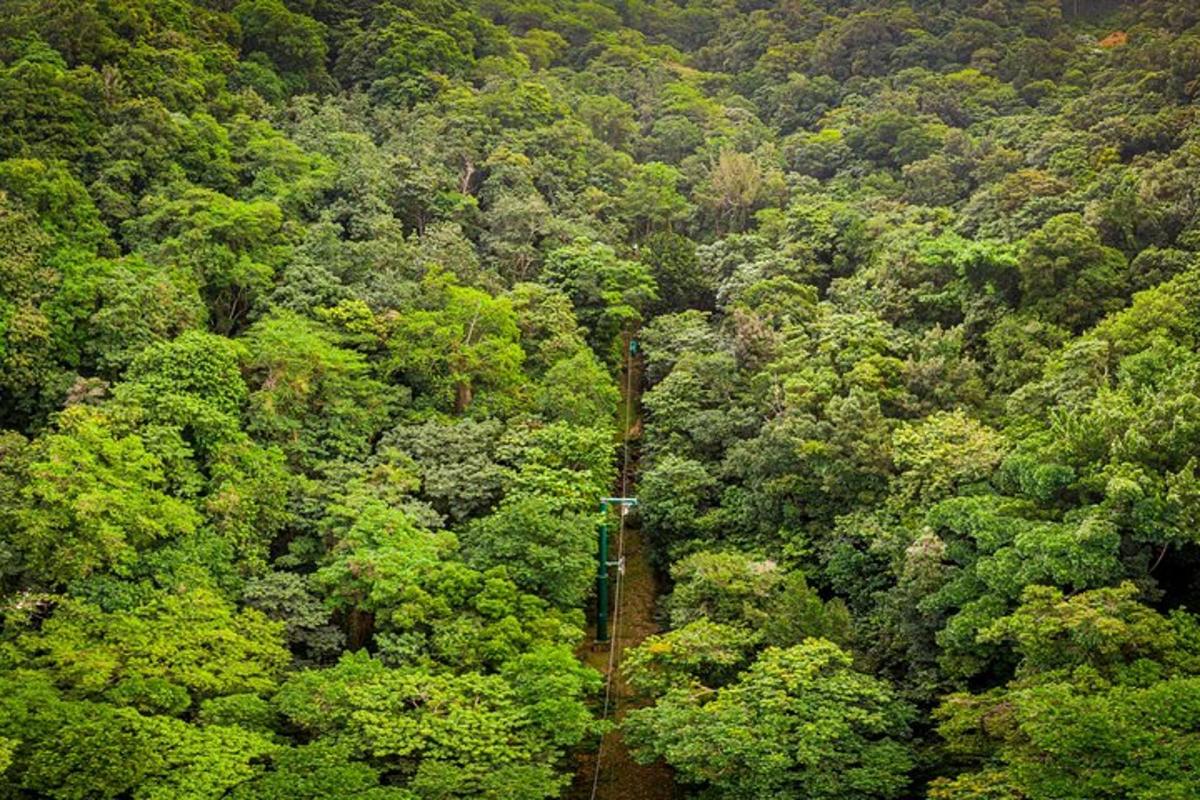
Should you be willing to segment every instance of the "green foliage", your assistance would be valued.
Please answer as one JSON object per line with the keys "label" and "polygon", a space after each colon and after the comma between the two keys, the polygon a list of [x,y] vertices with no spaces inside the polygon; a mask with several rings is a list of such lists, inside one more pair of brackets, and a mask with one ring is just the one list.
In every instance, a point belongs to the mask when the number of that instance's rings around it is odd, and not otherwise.
{"label": "green foliage", "polygon": [[248,581],[243,591],[243,599],[247,606],[259,610],[270,619],[284,624],[284,638],[294,653],[309,659],[320,660],[339,652],[344,643],[344,635],[331,624],[330,613],[313,589],[311,577],[280,571],[267,574]]}
{"label": "green foliage", "polygon": [[26,672],[4,674],[3,727],[6,733],[21,732],[21,739],[6,776],[9,788],[55,799],[110,798],[133,795],[149,798],[204,798],[222,795],[255,775],[259,761],[278,750],[278,746],[262,735],[231,726],[195,727],[169,717],[143,715],[131,708],[70,699],[57,692],[42,674]]}
{"label": "green foliage", "polygon": [[43,260],[51,239],[36,227],[34,219],[0,197],[0,284],[4,287],[0,295],[0,383],[3,388],[0,410],[15,428],[42,405],[39,395],[57,370],[53,357],[53,330],[49,319],[41,307],[61,276]]}
{"label": "green foliage", "polygon": [[[1193,798],[1200,548],[1200,263],[1197,11],[1190,2],[760,3],[421,0],[399,3],[0,0],[0,782],[2,798],[367,798],[371,800],[561,797],[578,748],[593,748],[596,676],[576,658],[594,570],[596,500],[615,491],[617,428],[628,429],[636,515],[665,589],[657,635],[620,652],[639,702],[622,734],[642,757],[670,763],[682,790],[702,797]],[[632,419],[617,389],[630,377]]]}
{"label": "green foliage", "polygon": [[241,413],[248,400],[248,389],[240,374],[239,363],[246,355],[239,343],[201,332],[187,332],[174,340],[144,349],[126,372],[126,380],[114,388],[114,397],[127,414],[139,420],[146,436],[168,460],[172,482],[197,492],[201,508],[215,532],[236,548],[243,563],[253,569],[261,568],[272,540],[290,519],[287,507],[287,474],[282,453],[276,448],[260,446],[242,431]]}
{"label": "green foliage", "polygon": [[140,216],[123,224],[123,236],[128,245],[155,263],[175,263],[191,267],[202,288],[216,330],[223,333],[240,329],[260,296],[268,287],[287,250],[282,229],[283,219],[280,207],[268,201],[242,202],[205,188],[182,186],[164,194],[147,195],[140,203]]}
{"label": "green foliage", "polygon": [[613,410],[619,407],[620,393],[614,384],[611,375],[591,350],[581,346],[572,356],[560,359],[547,369],[534,389],[533,406],[542,418],[550,422],[565,422],[584,427],[589,426],[601,429],[609,428],[608,420],[613,416]]}
{"label": "green foliage", "polygon": [[248,390],[240,371],[240,361],[247,356],[239,342],[193,330],[171,341],[144,348],[130,366],[118,391],[121,400],[142,406],[152,421],[191,427],[194,431],[194,442],[201,455],[212,453],[223,441],[236,437],[239,432],[241,412],[248,399]]}
{"label": "green foliage", "polygon": [[546,699],[546,686],[528,682],[540,667],[535,661],[515,666],[510,678],[494,675],[431,675],[412,670],[391,669],[365,654],[348,654],[332,669],[299,673],[284,685],[276,700],[279,710],[295,725],[312,735],[345,743],[420,797],[542,798],[557,795],[563,782],[551,768],[562,746],[573,743],[583,731],[577,726],[561,727],[564,703],[577,702],[582,689],[595,683],[582,667],[574,666],[574,679],[556,687],[559,699],[530,714],[519,702],[532,691],[539,700]]}
{"label": "green foliage", "polygon": [[708,276],[704,275],[697,257],[695,243],[681,235],[668,231],[651,234],[642,240],[639,252],[640,261],[648,265],[659,290],[659,307],[668,311],[680,311],[690,308],[702,308],[710,306],[712,290]]}
{"label": "green foliage", "polygon": [[399,426],[385,436],[383,443],[389,455],[393,451],[411,460],[413,474],[419,480],[422,494],[441,513],[455,520],[461,520],[486,511],[499,499],[504,483],[504,469],[497,459],[496,453],[503,427],[495,420],[478,421],[468,418],[452,422],[431,420],[418,424]]}
{"label": "green foliage", "polygon": [[660,698],[675,687],[686,688],[696,683],[717,687],[728,684],[748,662],[758,638],[753,631],[712,621],[706,616],[667,632],[650,636],[639,647],[628,654],[622,667],[623,673],[631,685],[641,694]]}
{"label": "green foliage", "polygon": [[250,376],[249,431],[279,445],[293,464],[311,469],[326,459],[359,455],[380,426],[391,399],[382,384],[372,379],[365,359],[357,353],[339,346],[335,335],[319,325],[295,315],[281,312],[260,321],[245,336],[247,354],[245,366]]}
{"label": "green foliage", "polygon": [[911,712],[885,684],[851,669],[851,658],[834,644],[817,638],[791,648],[767,650],[736,682],[715,690],[671,689],[653,708],[630,711],[624,731],[643,758],[664,757],[686,780],[711,786],[716,796],[735,798],[759,796],[833,798],[897,797],[905,788],[912,758],[905,740]]}
{"label": "green foliage", "polygon": [[[0,145],[0,151],[6,158],[32,156],[69,160],[83,155],[102,130],[98,107],[93,103],[101,97],[99,77],[94,70],[83,66],[69,67],[62,54],[37,35],[36,27],[22,43],[15,28],[6,51],[6,63],[0,78],[5,96],[14,99],[1,111],[4,133]],[[54,34],[62,35],[72,28],[63,24]],[[41,31],[49,36],[53,28],[46,24]]]}
{"label": "green foliage", "polygon": [[1077,331],[1120,305],[1119,297],[1126,279],[1126,261],[1119,252],[1103,246],[1098,236],[1084,225],[1078,216],[1062,215],[1053,218],[1030,236],[1020,265],[1023,305],[1052,322]]}
{"label": "green foliage", "polygon": [[619,258],[610,246],[584,241],[553,251],[549,256],[543,272],[543,280],[565,292],[572,301],[578,319],[589,332],[589,340],[594,349],[610,357],[620,348],[619,337],[641,321],[643,312],[658,296],[653,278],[643,264]]}
{"label": "green foliage", "polygon": [[16,644],[23,662],[46,671],[57,684],[72,695],[92,699],[105,698],[149,712],[181,714],[199,700],[223,695],[270,692],[289,657],[281,645],[281,626],[252,609],[237,611],[214,591],[199,587],[159,597],[133,612],[107,613],[96,607],[74,602],[60,606],[38,631],[20,636]]}
{"label": "green foliage", "polygon": [[778,565],[769,561],[754,561],[740,553],[696,553],[672,564],[671,576],[675,585],[668,602],[672,625],[678,627],[703,616],[721,624],[744,624],[759,628],[767,619],[766,603],[780,580]]}
{"label": "green foliage", "polygon": [[259,53],[268,57],[284,78],[285,83],[296,89],[323,88],[327,80],[324,70],[327,54],[322,25],[310,17],[290,11],[281,0],[246,0],[233,7],[233,15],[241,28],[245,57],[252,61]]}
{"label": "green foliage", "polygon": [[651,162],[640,166],[624,187],[622,202],[623,210],[634,229],[643,232],[669,230],[675,225],[687,219],[692,210],[687,200],[678,190],[678,185],[683,179],[683,174],[670,165],[659,162]]}
{"label": "green foliage", "polygon": [[526,592],[546,599],[563,608],[580,607],[590,590],[595,570],[594,556],[590,551],[596,532],[597,521],[590,515],[561,512],[551,501],[535,495],[510,497],[490,514],[473,522],[462,534],[463,549],[468,562],[485,571],[492,567],[504,567],[516,585]]}
{"label": "green foliage", "polygon": [[917,500],[929,503],[954,494],[959,487],[986,480],[1003,459],[1005,443],[1001,436],[967,417],[961,412],[932,414],[919,424],[902,427],[893,436],[893,457],[898,469],[894,491],[906,502]]}
{"label": "green foliage", "polygon": [[436,75],[461,75],[474,61],[475,38],[470,29],[471,16],[465,13],[447,14],[439,21],[436,15],[426,16],[395,6],[389,6],[374,17],[371,25],[349,38],[336,60],[333,72],[343,85],[368,89],[377,97],[395,102],[409,102],[429,96],[436,90]]}
{"label": "green foliage", "polygon": [[1025,586],[1044,582],[1079,589],[1101,586],[1120,577],[1118,528],[1101,512],[1076,513],[1059,522],[1037,520],[1035,510],[1024,502],[984,496],[956,498],[934,505],[926,521],[933,536],[907,552],[911,570],[943,549],[955,566],[942,578],[943,585],[920,601],[920,612],[949,616],[938,636],[944,667],[951,673],[974,674],[996,655],[977,634],[1014,605]]}
{"label": "green foliage", "polygon": [[510,467],[505,486],[509,493],[544,497],[560,508],[582,511],[595,508],[596,498],[606,496],[611,486],[615,457],[610,426],[585,427],[561,422],[545,425],[531,425],[510,429],[500,443],[499,454]]}
{"label": "green foliage", "polygon": [[478,572],[455,558],[456,540],[450,533],[421,530],[403,513],[372,499],[354,507],[335,507],[338,542],[315,577],[332,604],[352,621],[349,637],[360,641],[372,631],[354,628],[355,623],[373,626],[381,654],[391,663],[430,661],[460,669],[496,668],[535,646],[572,643],[580,635],[574,613],[553,611],[543,599],[521,592],[501,566]]}
{"label": "green foliage", "polygon": [[35,213],[43,230],[61,244],[74,246],[89,251],[112,250],[109,233],[86,189],[65,167],[33,159],[10,159],[0,163],[0,188],[19,201],[31,212]]}
{"label": "green foliage", "polygon": [[1192,783],[1187,765],[1193,757],[1195,733],[1200,722],[1188,697],[1195,693],[1198,666],[1194,618],[1181,612],[1165,618],[1137,601],[1137,590],[1129,583],[1117,588],[1093,590],[1068,598],[1050,587],[1030,587],[1017,612],[996,622],[983,636],[1013,639],[1021,660],[1016,677],[1006,685],[978,695],[956,694],[947,698],[935,713],[954,753],[978,756],[982,765],[955,778],[936,781],[929,796],[939,798],[980,797],[985,790],[996,796],[1128,797],[1171,796]]}
{"label": "green foliage", "polygon": [[508,293],[520,333],[520,343],[526,355],[525,368],[537,376],[559,361],[572,356],[584,349],[584,332],[576,319],[570,298],[562,292],[537,283],[518,283]]}
{"label": "green foliage", "polygon": [[384,334],[390,354],[389,371],[435,402],[438,409],[462,414],[471,407],[478,393],[483,404],[501,409],[512,403],[512,396],[521,380],[520,369],[524,358],[513,308],[507,298],[491,296],[480,290],[459,286],[431,274],[424,287],[429,309],[416,309],[383,321]]}
{"label": "green foliage", "polygon": [[350,745],[319,740],[299,747],[278,750],[273,754],[271,770],[260,774],[253,780],[239,784],[230,796],[239,800],[282,800],[301,797],[305,800],[335,800],[339,798],[353,798],[357,800],[410,800],[414,796],[403,788],[379,786],[380,771],[363,762],[355,760]]}
{"label": "green foliage", "polygon": [[143,349],[188,331],[202,328],[210,316],[201,295],[199,280],[189,270],[173,265],[155,265],[134,255],[114,261],[68,256],[62,263],[61,291],[43,307],[54,324],[60,358],[75,368],[111,377],[118,376]]}
{"label": "green foliage", "polygon": [[78,405],[60,415],[56,431],[35,442],[12,514],[14,521],[13,542],[23,553],[30,577],[45,585],[57,585],[104,568],[124,573],[135,559],[138,551],[164,539],[192,535],[200,523],[200,515],[187,503],[164,492],[166,481],[162,460],[147,449],[143,440],[135,434],[119,434],[104,413]]}
{"label": "green foliage", "polygon": [[665,546],[670,542],[702,537],[707,531],[710,518],[704,514],[711,507],[718,483],[699,461],[679,457],[672,454],[657,460],[653,468],[646,472],[640,485],[640,497],[645,506],[640,516]]}

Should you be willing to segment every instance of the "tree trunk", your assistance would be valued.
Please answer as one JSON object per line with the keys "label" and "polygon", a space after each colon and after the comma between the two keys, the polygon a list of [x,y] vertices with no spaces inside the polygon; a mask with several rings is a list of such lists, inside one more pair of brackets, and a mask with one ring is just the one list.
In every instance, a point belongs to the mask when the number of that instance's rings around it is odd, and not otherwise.
{"label": "tree trunk", "polygon": [[350,650],[358,650],[365,646],[373,634],[374,616],[372,612],[355,609],[349,613],[347,620],[347,645]]}
{"label": "tree trunk", "polygon": [[460,414],[464,412],[473,400],[473,392],[472,387],[469,381],[459,381],[455,387],[456,392],[455,403],[455,413]]}

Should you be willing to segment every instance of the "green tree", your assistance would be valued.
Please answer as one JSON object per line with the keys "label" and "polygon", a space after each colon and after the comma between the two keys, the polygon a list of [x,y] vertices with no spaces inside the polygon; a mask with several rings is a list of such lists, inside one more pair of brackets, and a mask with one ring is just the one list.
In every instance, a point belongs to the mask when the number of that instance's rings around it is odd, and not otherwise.
{"label": "green tree", "polygon": [[653,234],[640,241],[638,258],[648,266],[659,289],[659,303],[655,304],[656,310],[663,312],[682,311],[692,308],[711,308],[713,300],[713,294],[710,277],[705,274],[696,253],[696,244],[682,235],[667,231]]}
{"label": "green tree", "polygon": [[661,162],[651,162],[639,166],[634,174],[625,184],[621,202],[624,213],[637,233],[644,234],[656,231],[671,230],[690,216],[692,209],[691,205],[677,189],[684,177],[678,170]]}
{"label": "green tree", "polygon": [[354,800],[410,800],[414,796],[404,788],[380,786],[380,770],[355,758],[356,754],[350,745],[321,739],[298,747],[277,750],[271,754],[271,770],[259,772],[252,780],[237,785],[230,796],[235,800],[340,800],[345,797]]}
{"label": "green tree", "polygon": [[421,494],[430,501],[438,511],[454,520],[462,520],[484,513],[499,500],[504,484],[504,470],[498,459],[497,451],[503,427],[499,421],[464,418],[451,421],[431,420],[416,424],[398,426],[382,437],[380,451],[384,459],[393,462],[392,451],[411,459],[412,472],[419,481]]}
{"label": "green tree", "polygon": [[21,742],[6,776],[6,788],[64,800],[135,796],[151,798],[203,798],[221,796],[255,776],[262,760],[274,754],[280,747],[265,736],[233,726],[192,726],[171,717],[143,715],[132,708],[70,699],[55,690],[45,675],[27,670],[0,674],[0,684],[5,688],[0,725],[6,733],[21,732]]}
{"label": "green tree", "polygon": [[929,796],[941,800],[986,797],[1052,796],[1070,798],[1181,796],[1196,785],[1189,764],[1194,760],[1200,717],[1188,698],[1196,693],[1200,653],[1196,646],[1197,620],[1183,611],[1166,618],[1137,601],[1137,590],[1129,583],[1119,587],[1089,591],[1068,598],[1050,587],[1029,587],[1019,608],[980,634],[986,639],[1011,642],[1021,659],[1015,677],[1005,685],[980,694],[957,693],[945,698],[934,715],[953,755],[975,762],[958,776],[935,780]]}
{"label": "green tree", "polygon": [[462,75],[474,62],[475,37],[465,23],[469,18],[467,13],[425,17],[412,11],[392,6],[376,15],[373,24],[350,37],[341,49],[334,65],[334,74],[345,88],[369,89],[377,97],[394,102],[409,103],[428,97],[438,86],[435,75]]}
{"label": "green tree", "polygon": [[901,426],[893,435],[893,457],[899,471],[892,490],[907,502],[931,502],[955,494],[959,487],[985,481],[1000,463],[1005,453],[1005,440],[998,434],[959,411],[934,413],[917,424]]}
{"label": "green tree", "polygon": [[647,268],[642,264],[620,258],[611,247],[588,241],[581,241],[549,253],[541,280],[560,289],[571,298],[577,318],[588,330],[593,349],[613,360],[621,345],[619,339],[622,333],[635,327],[642,319],[642,314],[657,297],[657,288]]}
{"label": "green tree", "polygon": [[101,411],[77,405],[60,414],[56,430],[35,441],[14,514],[13,542],[22,554],[32,580],[55,586],[100,570],[126,571],[141,551],[162,540],[194,534],[202,519],[188,503],[164,493],[166,480],[161,459],[148,450],[140,436],[116,431],[107,415]]}
{"label": "green tree", "polygon": [[58,371],[54,356],[53,327],[42,307],[61,278],[60,274],[43,260],[51,238],[36,227],[35,220],[0,195],[0,286],[0,363],[0,412],[8,425],[23,428],[22,422],[31,418],[43,405],[42,393]]}
{"label": "green tree", "polygon": [[818,637],[841,643],[848,639],[849,619],[839,599],[824,604],[799,571],[788,571],[771,559],[757,559],[738,551],[698,551],[672,563],[670,572],[674,585],[664,605],[672,626],[679,629],[701,620],[744,628],[756,633],[755,641],[786,647],[811,637]]}
{"label": "green tree", "polygon": [[1079,215],[1066,214],[1054,217],[1029,237],[1024,254],[1020,261],[1022,304],[1050,321],[1078,332],[1104,314],[1119,308],[1122,303],[1120,295],[1128,280],[1126,259],[1119,251],[1103,246],[1096,234]]}
{"label": "green tree", "polygon": [[827,128],[815,133],[800,132],[785,140],[784,151],[790,165],[800,173],[821,179],[831,178],[850,160],[852,152],[841,130],[834,128]]}
{"label": "green tree", "polygon": [[122,232],[126,243],[153,263],[185,265],[194,270],[218,332],[227,333],[241,329],[262,295],[269,287],[288,250],[280,207],[269,201],[242,202],[205,188],[181,186],[162,194],[147,195],[140,203],[138,217],[125,223]]}
{"label": "green tree", "polygon": [[548,368],[560,361],[576,356],[585,346],[584,337],[586,332],[579,326],[570,298],[560,290],[534,283],[518,283],[508,293],[520,332],[520,343],[526,355],[524,366],[532,375],[543,375]]}
{"label": "green tree", "polygon": [[640,695],[652,698],[661,697],[676,687],[685,688],[699,686],[718,688],[732,682],[752,659],[759,637],[752,631],[733,625],[726,625],[703,617],[666,633],[650,635],[639,646],[626,654],[622,664],[622,674]]}
{"label": "green tree", "polygon": [[[278,707],[290,722],[314,737],[329,737],[352,746],[356,752],[369,754],[369,762],[418,797],[531,799],[557,796],[566,780],[552,769],[555,760],[582,732],[578,726],[553,729],[561,720],[562,707],[557,702],[539,708],[521,702],[531,694],[544,702],[548,686],[526,683],[538,673],[537,664],[524,665],[507,679],[503,676],[431,674],[411,669],[390,669],[366,653],[348,654],[332,669],[299,673],[285,684],[277,697]],[[556,687],[559,697],[578,704],[585,690],[596,685],[594,674],[575,664],[571,679],[559,672],[564,682]]]}
{"label": "green tree", "polygon": [[699,193],[699,198],[714,219],[717,232],[736,231],[744,229],[750,213],[771,192],[767,175],[751,155],[724,149],[711,168],[706,184]]}
{"label": "green tree", "polygon": [[685,541],[692,538],[705,538],[712,525],[712,517],[705,515],[715,504],[719,483],[700,461],[681,457],[671,453],[657,460],[651,469],[646,471],[639,485],[639,497],[644,506],[640,513],[648,532],[664,545]]}
{"label": "green tree", "polygon": [[534,388],[533,406],[543,418],[550,422],[563,421],[582,426],[609,428],[620,399],[620,393],[613,381],[611,374],[589,349],[585,347],[571,357],[560,360],[550,368]]}
{"label": "green tree", "polygon": [[62,260],[61,292],[43,307],[55,323],[60,358],[84,373],[96,372],[109,378],[118,376],[142,349],[185,332],[202,328],[209,318],[198,279],[189,269],[170,264],[153,264],[138,256],[129,256],[117,260],[72,258]]}
{"label": "green tree", "polygon": [[104,699],[152,713],[182,714],[199,701],[216,696],[244,693],[269,694],[290,658],[282,643],[282,624],[270,621],[253,608],[239,611],[210,588],[196,587],[160,596],[131,612],[106,612],[97,607],[75,601],[60,605],[36,633],[21,634],[16,643],[25,663],[46,671],[60,687],[81,698]]}
{"label": "green tree", "polygon": [[327,88],[328,78],[324,70],[327,54],[322,27],[317,21],[306,15],[292,12],[279,0],[245,0],[234,7],[233,14],[241,28],[243,47],[249,60],[260,53],[268,57],[283,75],[291,90]]}
{"label": "green tree", "polygon": [[[626,149],[637,137],[639,130],[634,107],[612,94],[599,96],[584,97],[579,106],[579,115],[587,124],[596,138],[615,149]],[[532,31],[527,36],[536,32]]]}
{"label": "green tree", "polygon": [[591,510],[596,507],[596,499],[607,495],[615,477],[615,452],[612,429],[608,426],[580,426],[561,421],[549,424],[531,424],[511,427],[502,438],[497,451],[498,460],[509,468],[505,477],[505,490],[511,494],[539,496],[560,507],[577,511]]}
{"label": "green tree", "polygon": [[311,470],[329,459],[363,454],[369,440],[381,427],[392,398],[383,385],[371,378],[367,361],[358,353],[339,346],[337,336],[320,325],[289,312],[279,312],[256,323],[245,335],[246,360],[244,364],[250,383],[248,432],[280,446],[292,464]]}
{"label": "green tree", "polygon": [[240,563],[257,571],[264,563],[273,538],[291,518],[287,505],[288,481],[283,454],[278,448],[258,446],[243,430],[243,415],[250,394],[239,369],[248,352],[237,341],[192,330],[169,342],[160,343],[144,349],[127,369],[126,380],[112,389],[121,414],[136,419],[144,437],[153,440],[156,451],[162,455],[171,482],[196,498],[212,528],[236,550]]}
{"label": "green tree", "polygon": [[850,656],[828,641],[812,639],[788,649],[768,649],[737,681],[716,690],[671,689],[652,708],[630,710],[622,727],[640,759],[664,758],[685,780],[705,785],[714,796],[732,798],[771,797],[804,798],[881,798],[901,796],[914,762],[906,741],[912,712],[886,684],[852,669]]}
{"label": "green tree", "polygon": [[418,309],[383,320],[389,353],[388,370],[403,379],[437,408],[462,414],[471,407],[478,393],[485,406],[502,407],[513,402],[512,397],[521,381],[520,369],[525,357],[519,343],[519,332],[511,302],[505,297],[494,297],[480,290],[459,286],[441,276],[431,275],[425,282],[427,308]]}
{"label": "green tree", "polygon": [[109,231],[101,220],[100,215],[86,188],[64,165],[49,163],[34,159],[8,159],[0,163],[0,188],[22,203],[26,209],[35,214],[42,229],[59,244],[77,247],[86,252],[111,254],[113,249]]}
{"label": "green tree", "polygon": [[461,534],[463,550],[467,561],[483,571],[496,566],[504,566],[518,587],[563,608],[580,607],[590,591],[595,571],[595,543],[597,520],[591,515],[559,511],[551,501],[538,496],[509,497],[489,515],[474,521]]}

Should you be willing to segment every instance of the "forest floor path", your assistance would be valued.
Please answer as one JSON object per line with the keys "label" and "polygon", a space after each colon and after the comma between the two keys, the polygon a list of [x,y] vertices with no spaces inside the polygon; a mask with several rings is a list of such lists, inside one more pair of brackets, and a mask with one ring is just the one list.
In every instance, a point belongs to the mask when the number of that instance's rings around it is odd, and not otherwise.
{"label": "forest floor path", "polygon": [[[609,647],[586,646],[579,654],[587,664],[607,675],[610,661],[610,647],[615,650],[609,719],[618,725],[628,710],[637,706],[637,699],[626,683],[620,669],[623,655],[659,630],[656,615],[659,587],[658,576],[652,564],[649,544],[639,527],[634,523],[625,525],[623,537],[625,571],[622,580],[620,611]],[[599,751],[580,754],[575,779],[566,796],[570,800],[591,800],[595,787],[595,800],[673,800],[677,796],[673,772],[664,762],[642,765],[633,760],[618,727],[604,735]],[[641,362],[636,358],[629,361],[630,374],[622,375],[622,393],[630,393],[629,403],[622,402],[620,423],[629,444],[630,455],[617,489],[625,485],[630,493],[636,494],[639,444],[642,427],[640,406]],[[590,643],[595,641],[594,617],[588,631]],[[596,758],[601,762],[597,780]]]}

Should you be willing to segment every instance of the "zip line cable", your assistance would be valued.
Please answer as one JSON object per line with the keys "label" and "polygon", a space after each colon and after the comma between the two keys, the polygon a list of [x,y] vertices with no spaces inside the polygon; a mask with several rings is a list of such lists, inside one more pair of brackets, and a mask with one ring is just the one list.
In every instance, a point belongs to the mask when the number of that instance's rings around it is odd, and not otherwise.
{"label": "zip line cable", "polygon": [[[614,604],[611,636],[602,715],[601,720],[606,720],[609,716],[613,682],[621,639],[620,630],[624,568],[624,538],[628,506],[621,505],[617,541],[617,557],[618,571],[614,589]],[[630,453],[629,446],[629,433],[632,423],[632,405],[633,361],[631,345],[626,345],[626,376],[625,407],[622,436],[621,498],[628,497]],[[596,800],[604,750],[604,735],[602,735],[597,749],[590,800]]]}

